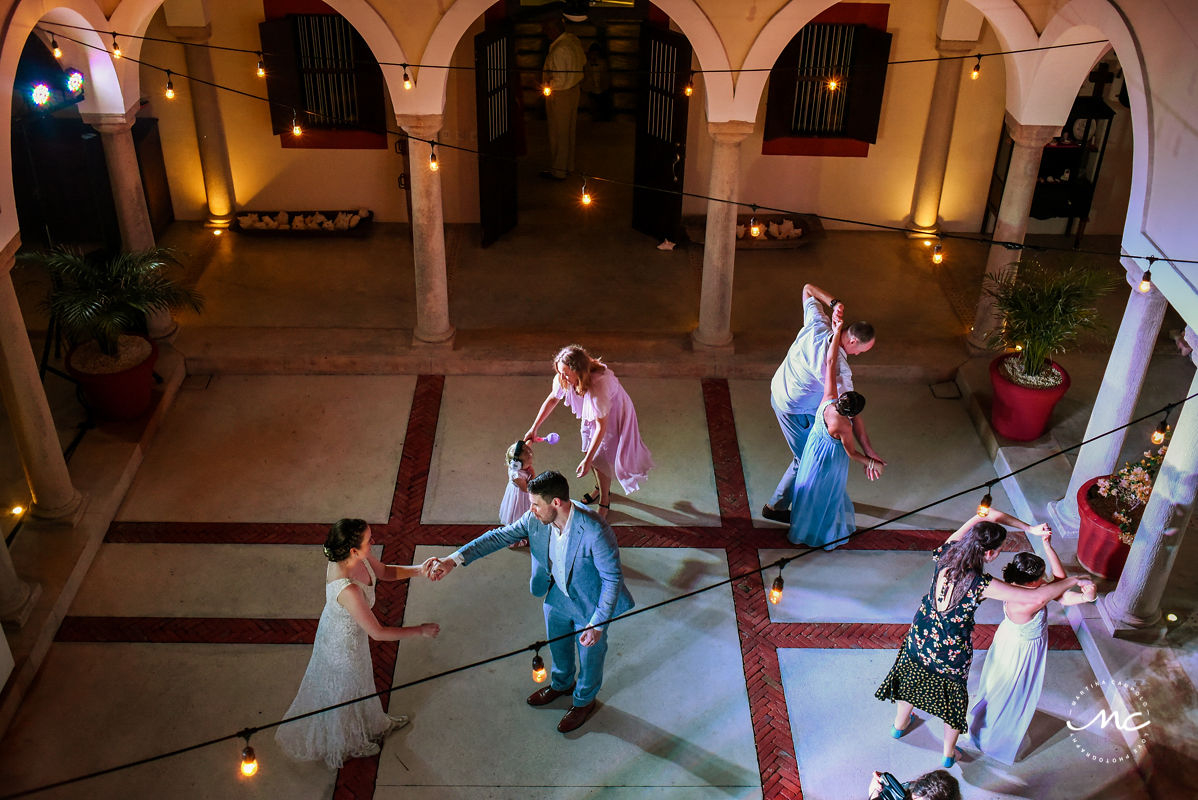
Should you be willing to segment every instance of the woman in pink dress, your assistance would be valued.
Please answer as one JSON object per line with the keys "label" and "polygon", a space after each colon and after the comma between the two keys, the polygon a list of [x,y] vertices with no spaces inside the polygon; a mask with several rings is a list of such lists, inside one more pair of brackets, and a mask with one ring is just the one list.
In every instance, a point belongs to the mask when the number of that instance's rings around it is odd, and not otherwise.
{"label": "woman in pink dress", "polygon": [[562,349],[554,358],[555,374],[550,391],[525,438],[535,440],[538,428],[561,400],[581,422],[582,450],[585,456],[575,471],[580,479],[593,470],[596,475],[596,488],[582,497],[584,504],[598,503],[600,516],[606,518],[610,503],[610,485],[614,475],[626,494],[636,491],[654,465],[650,452],[641,439],[635,409],[631,400],[612,371],[598,359],[594,359],[579,345],[571,345]]}

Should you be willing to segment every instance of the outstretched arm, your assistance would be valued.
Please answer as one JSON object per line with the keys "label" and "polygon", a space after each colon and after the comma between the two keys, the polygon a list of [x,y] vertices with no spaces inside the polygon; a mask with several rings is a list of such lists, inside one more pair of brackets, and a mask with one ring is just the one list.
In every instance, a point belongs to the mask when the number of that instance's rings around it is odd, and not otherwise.
{"label": "outstretched arm", "polygon": [[380,580],[387,581],[403,580],[426,575],[431,558],[422,564],[406,565],[385,565],[371,553],[367,557],[375,574]]}
{"label": "outstretched arm", "polygon": [[838,368],[839,364],[838,353],[839,348],[838,344],[841,330],[842,322],[836,322],[832,331],[832,338],[827,347],[824,369],[824,392],[822,400],[826,401],[838,397]]}
{"label": "outstretched arm", "polygon": [[945,542],[949,543],[958,541],[977,523],[981,521],[991,521],[1008,527],[1012,527],[1028,533],[1033,532],[1030,526],[1025,522],[1004,512],[992,508],[986,517],[975,514],[958,528]]}
{"label": "outstretched arm", "polygon": [[539,427],[554,409],[559,401],[551,391],[542,404],[535,419],[533,424],[522,438],[526,440],[535,441],[537,431]]}
{"label": "outstretched arm", "polygon": [[[814,297],[824,305],[829,307],[830,310],[834,312],[833,302],[835,299],[831,294],[814,284],[809,283],[804,285],[803,290],[803,297],[804,301],[809,298]],[[838,301],[835,305],[841,305]]]}
{"label": "outstretched arm", "polygon": [[427,623],[415,626],[399,627],[383,626],[368,605],[360,588],[353,583],[339,593],[337,600],[370,637],[377,641],[394,641],[405,638],[420,637],[432,638],[438,635],[440,626],[435,623]]}
{"label": "outstretched arm", "polygon": [[1076,577],[1066,577],[1065,579],[1044,584],[1038,588],[1032,589],[1009,584],[996,579],[990,581],[983,593],[985,598],[1031,605],[1043,605],[1052,600],[1058,599],[1067,591],[1077,585],[1081,580]]}

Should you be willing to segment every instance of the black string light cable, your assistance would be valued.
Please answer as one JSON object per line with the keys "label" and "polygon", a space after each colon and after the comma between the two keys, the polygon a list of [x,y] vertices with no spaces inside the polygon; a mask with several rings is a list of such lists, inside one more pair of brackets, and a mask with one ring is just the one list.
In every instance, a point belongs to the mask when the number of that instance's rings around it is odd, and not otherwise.
{"label": "black string light cable", "polygon": [[[1093,40],[1083,42],[1055,44],[996,51],[906,59],[888,60],[886,66],[960,60],[988,58],[1067,48],[1109,44],[1109,40]],[[262,50],[227,46],[110,31],[101,31],[87,26],[75,25],[56,21],[44,20],[37,23],[38,27],[49,25],[99,34],[105,34],[140,40],[261,56]],[[468,65],[424,64],[416,62],[394,62],[369,60],[360,63],[365,64],[376,63],[380,66],[397,66],[405,69],[414,68],[467,71],[492,68]],[[692,74],[735,74],[773,71],[774,67],[740,68],[691,69]],[[649,68],[610,68],[608,72],[627,74],[654,74],[662,71]],[[860,70],[863,66],[850,64],[824,64],[819,68],[834,72],[842,72],[850,68]],[[512,72],[541,74],[543,68],[531,68],[511,67]],[[584,72],[586,70],[553,70],[564,74]]]}
{"label": "black string light cable", "polygon": [[[1198,259],[1167,258],[1155,255],[1138,255],[1115,252],[1077,249],[1070,247],[1008,241],[964,233],[940,232],[935,236],[940,240],[954,239],[988,245],[997,245],[1013,251],[1054,251],[1105,257],[1127,258],[1147,261],[1150,266],[1157,261],[1166,261],[1177,264],[1198,263]],[[800,211],[717,197],[696,192],[644,185],[629,181],[593,175],[585,175],[578,171],[567,171],[567,175],[675,196],[692,198],[743,207],[754,212],[761,211],[786,215],[801,215],[810,213]],[[236,88],[173,71],[177,76],[291,111],[294,117],[301,113],[307,117],[337,122],[336,118],[318,112],[302,109]],[[517,157],[483,152],[477,149],[416,136],[385,127],[369,131],[392,135],[480,157],[517,162]],[[908,234],[926,235],[926,231],[894,225],[819,214],[812,214],[822,220]],[[65,36],[61,38],[88,48],[108,52],[106,48]],[[125,56],[127,60],[166,73],[168,68]],[[904,63],[913,63],[922,60],[916,59]],[[961,58],[961,55],[943,58]],[[922,59],[928,61],[944,59]]]}
{"label": "black string light cable", "polygon": [[[793,561],[824,551],[814,548],[785,557],[682,594],[669,597],[656,603],[629,611],[602,623],[459,666],[299,715],[253,727],[160,754],[55,782],[0,796],[0,800],[13,800],[161,760],[237,739],[246,740],[242,761],[243,769],[255,757],[249,740],[257,733],[370,699],[388,696],[395,692],[517,656],[523,653],[534,652],[534,670],[541,649],[551,643],[571,638],[584,631],[596,629],[723,587],[776,568],[780,572],[771,587],[770,594],[776,593],[779,601],[782,593],[782,569]],[[964,489],[829,542],[828,545],[838,545],[956,498],[993,485],[1088,444],[1128,428],[1162,413],[1168,413],[1198,396],[1196,392],[1182,399],[1165,405],[1121,425],[1045,456],[1020,468],[981,484]]]}

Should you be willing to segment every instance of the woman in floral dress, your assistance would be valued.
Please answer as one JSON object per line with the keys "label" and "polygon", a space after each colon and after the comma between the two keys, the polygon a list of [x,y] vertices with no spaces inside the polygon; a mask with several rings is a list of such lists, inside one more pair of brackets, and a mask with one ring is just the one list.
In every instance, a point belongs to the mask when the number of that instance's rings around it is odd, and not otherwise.
{"label": "woman in floral dress", "polygon": [[1029,532],[1030,525],[994,509],[985,517],[974,515],[931,554],[936,564],[931,587],[923,599],[894,664],[874,696],[896,702],[897,707],[891,735],[900,739],[914,719],[913,708],[918,708],[944,721],[943,767],[952,768],[960,751],[955,747],[959,734],[967,730],[965,715],[968,705],[967,682],[973,654],[972,636],[975,612],[983,599],[1030,603],[1053,600],[1078,583],[1075,576],[1031,589],[1010,585],[982,572],[983,566],[996,557],[1007,535],[1003,524]]}

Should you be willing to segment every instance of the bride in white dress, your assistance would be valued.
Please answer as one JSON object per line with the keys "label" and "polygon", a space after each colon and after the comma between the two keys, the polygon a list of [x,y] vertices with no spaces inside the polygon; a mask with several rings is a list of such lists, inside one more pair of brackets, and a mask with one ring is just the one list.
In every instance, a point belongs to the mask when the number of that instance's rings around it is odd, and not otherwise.
{"label": "bride in white dress", "polygon": [[[376,692],[368,638],[387,642],[417,636],[430,638],[438,636],[439,626],[433,622],[409,627],[384,627],[373,614],[377,581],[403,580],[425,574],[422,565],[384,565],[370,552],[371,532],[365,520],[344,518],[332,526],[323,551],[330,562],[326,574],[326,602],[318,624],[311,658],[297,695],[284,717],[289,718]],[[280,725],[275,739],[287,756],[300,761],[323,760],[332,768],[339,768],[347,758],[376,756],[380,751],[379,740],[393,730],[408,724],[407,717],[386,715],[378,697]]]}

